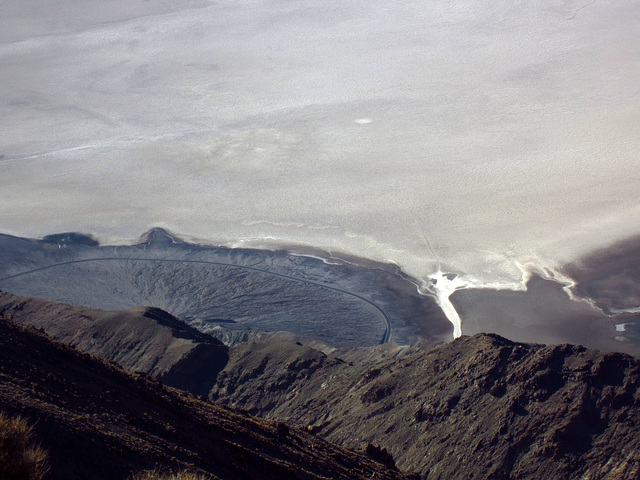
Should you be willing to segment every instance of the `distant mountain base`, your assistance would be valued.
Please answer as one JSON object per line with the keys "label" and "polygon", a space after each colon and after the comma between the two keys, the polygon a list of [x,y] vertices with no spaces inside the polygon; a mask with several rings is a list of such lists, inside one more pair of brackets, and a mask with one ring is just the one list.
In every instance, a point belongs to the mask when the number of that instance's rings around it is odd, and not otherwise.
{"label": "distant mountain base", "polygon": [[[299,246],[281,250],[235,249],[188,243],[161,228],[145,233],[138,244],[125,246],[102,246],[91,236],[78,233],[53,234],[37,240],[0,235],[0,289],[16,294],[89,307],[122,310],[144,305],[161,308],[230,345],[271,335],[308,342],[314,340],[331,347],[350,348],[390,342],[405,345],[421,342],[434,346],[451,341],[453,328],[433,297],[420,294],[416,286],[419,282],[405,274],[396,266]],[[640,357],[640,239],[635,238],[595,253],[563,269],[566,276],[575,280],[572,292],[579,300],[570,299],[566,284],[532,275],[524,291],[471,288],[454,291],[448,298],[460,316],[463,334],[495,333],[516,341],[551,344],[572,343],[607,351],[619,351]]]}
{"label": "distant mountain base", "polygon": [[15,294],[101,309],[128,309],[141,304],[161,308],[204,331],[219,331],[222,325],[229,339],[246,336],[247,329],[271,332],[284,331],[338,347],[366,346],[389,342],[406,344],[422,341],[435,345],[451,340],[452,326],[432,297],[419,294],[414,281],[393,265],[344,256],[338,258],[327,252],[301,248],[282,250],[234,249],[187,243],[160,228],[144,234],[139,244],[127,246],[101,246],[90,236],[77,233],[56,234],[37,240],[0,235],[0,289]]}

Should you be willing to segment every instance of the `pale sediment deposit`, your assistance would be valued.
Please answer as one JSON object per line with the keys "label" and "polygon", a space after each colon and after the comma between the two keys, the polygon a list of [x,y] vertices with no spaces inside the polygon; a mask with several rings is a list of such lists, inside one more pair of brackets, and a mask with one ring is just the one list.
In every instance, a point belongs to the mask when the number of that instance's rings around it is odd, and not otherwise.
{"label": "pale sediment deposit", "polygon": [[92,232],[104,243],[131,243],[144,230],[158,225],[211,244],[243,245],[284,244],[306,245],[399,264],[411,276],[424,280],[439,270],[454,273],[469,284],[522,288],[519,262],[552,269],[585,253],[640,231],[636,152],[640,150],[637,24],[640,6],[631,0],[518,4],[505,0],[490,3],[470,0],[441,3],[411,1],[330,3],[315,1],[300,4],[273,1],[105,2],[60,0],[51,6],[32,1],[0,1],[0,68],[4,77],[0,91],[0,223],[5,233],[31,237],[66,231]]}

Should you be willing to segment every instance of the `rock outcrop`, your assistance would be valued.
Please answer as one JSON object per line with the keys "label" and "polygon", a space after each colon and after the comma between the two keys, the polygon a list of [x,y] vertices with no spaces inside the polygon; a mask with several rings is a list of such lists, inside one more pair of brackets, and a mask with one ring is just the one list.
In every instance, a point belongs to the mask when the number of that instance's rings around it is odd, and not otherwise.
{"label": "rock outcrop", "polygon": [[433,349],[412,346],[402,356],[359,364],[342,362],[304,346],[248,344],[231,348],[229,362],[220,374],[210,398],[244,408],[253,414],[302,426],[333,442],[356,448],[369,443],[387,449],[399,468],[420,472],[425,479],[538,479],[542,478],[589,479],[640,478],[640,361],[626,354],[601,352],[571,345],[546,346],[515,343],[495,335],[479,334]]}

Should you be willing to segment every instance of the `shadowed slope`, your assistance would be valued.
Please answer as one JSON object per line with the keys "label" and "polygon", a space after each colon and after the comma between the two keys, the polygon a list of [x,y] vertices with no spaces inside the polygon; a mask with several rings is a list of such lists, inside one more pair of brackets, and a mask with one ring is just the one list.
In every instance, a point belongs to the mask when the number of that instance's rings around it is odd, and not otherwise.
{"label": "shadowed slope", "polygon": [[[512,479],[564,478],[585,480],[626,478],[640,478],[640,366],[638,360],[623,354],[609,354],[572,345],[548,346],[515,343],[494,335],[483,334],[462,338],[433,350],[420,345],[401,347],[390,345],[338,351],[329,356],[311,347],[289,342],[244,343],[229,348],[227,362],[216,378],[197,357],[197,347],[179,363],[180,379],[190,390],[200,393],[214,385],[209,394],[210,398],[247,409],[252,414],[305,427],[331,441],[349,447],[378,452],[381,460],[390,459],[377,445],[387,448],[402,469],[421,472],[425,479],[487,478]],[[137,312],[139,322],[154,321],[151,330],[169,328],[173,338],[185,339],[190,329],[161,310],[144,309]],[[114,317],[111,342],[131,326],[116,319],[133,313],[108,312]],[[34,307],[27,298],[13,308],[27,317]],[[73,319],[74,307],[66,311],[72,321],[92,324],[90,318]],[[136,351],[144,357],[145,348],[153,351],[154,343],[147,343]],[[57,323],[41,320],[45,326]],[[46,318],[45,301],[41,315]],[[157,363],[164,361],[160,352]]]}
{"label": "shadowed slope", "polygon": [[169,385],[199,394],[206,394],[215,381],[217,374],[224,366],[228,359],[227,347],[217,340],[199,331],[160,309],[148,307],[138,307],[123,311],[109,311],[73,306],[36,299],[16,296],[0,291],[0,312],[8,312],[18,321],[42,328],[53,337],[99,357],[114,361],[129,370],[145,372]]}
{"label": "shadowed slope", "polygon": [[334,446],[311,435],[283,425],[252,418],[243,413],[210,404],[185,393],[166,387],[147,377],[128,373],[112,363],[101,360],[54,341],[33,328],[4,317],[0,319],[0,406],[8,415],[25,415],[35,423],[35,431],[43,446],[50,453],[51,479],[123,479],[134,471],[152,468],[157,464],[176,469],[189,469],[212,474],[221,479],[314,479],[407,478],[363,456]]}

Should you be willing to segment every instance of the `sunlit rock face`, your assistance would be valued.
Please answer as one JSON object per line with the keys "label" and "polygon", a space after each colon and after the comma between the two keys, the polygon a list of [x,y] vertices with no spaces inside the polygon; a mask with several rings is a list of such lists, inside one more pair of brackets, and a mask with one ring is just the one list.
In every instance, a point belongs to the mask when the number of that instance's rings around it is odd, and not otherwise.
{"label": "sunlit rock face", "polygon": [[91,232],[104,242],[127,242],[154,225],[216,244],[301,243],[396,262],[411,274],[426,280],[437,272],[456,272],[466,285],[518,286],[525,266],[552,273],[564,261],[639,231],[637,153],[640,149],[640,53],[637,40],[640,5],[634,1],[559,1],[516,4],[510,1],[396,2],[203,1],[169,2],[0,0],[0,116],[0,225],[4,233],[33,236],[63,231]]}

